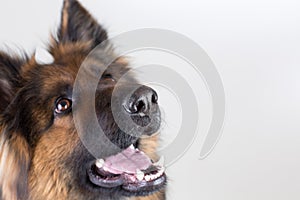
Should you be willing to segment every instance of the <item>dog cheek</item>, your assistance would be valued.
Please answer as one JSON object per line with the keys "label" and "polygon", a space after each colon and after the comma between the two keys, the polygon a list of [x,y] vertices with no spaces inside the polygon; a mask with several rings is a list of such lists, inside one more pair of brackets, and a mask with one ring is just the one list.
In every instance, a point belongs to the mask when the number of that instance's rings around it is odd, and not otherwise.
{"label": "dog cheek", "polygon": [[32,163],[29,176],[29,182],[30,194],[32,199],[66,199],[69,194],[70,185],[73,186],[72,178],[73,176],[72,172],[67,169],[65,161],[72,155],[74,150],[77,146],[79,142],[79,137],[72,124],[70,121],[71,119],[67,117],[63,119],[58,119],[54,122],[53,126],[41,135],[34,150],[34,155],[32,159]]}
{"label": "dog cheek", "polygon": [[14,132],[10,133],[10,137],[7,136],[7,132],[2,129],[0,137],[1,137],[0,142],[0,187],[2,191],[2,199],[7,200],[16,200],[22,198],[26,198],[27,193],[27,184],[28,172],[30,161],[30,150],[27,141],[18,133]]}

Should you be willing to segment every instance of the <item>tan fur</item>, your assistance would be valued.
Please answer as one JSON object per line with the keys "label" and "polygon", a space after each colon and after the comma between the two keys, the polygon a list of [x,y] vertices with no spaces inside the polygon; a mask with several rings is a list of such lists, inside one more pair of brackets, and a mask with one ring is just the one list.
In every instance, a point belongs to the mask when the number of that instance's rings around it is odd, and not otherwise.
{"label": "tan fur", "polygon": [[[31,156],[25,139],[16,133],[11,133],[12,137],[9,141],[2,133],[0,143],[0,185],[4,193],[3,200],[17,200],[17,191],[16,187],[20,170],[18,162],[24,158],[29,166],[29,160],[31,159],[30,169],[28,175],[29,200],[50,200],[54,199],[63,200],[71,199],[74,200],[82,198],[77,196],[73,197],[69,197],[70,191],[68,185],[73,184],[65,181],[70,179],[71,174],[65,167],[63,163],[69,156],[80,141],[80,139],[74,127],[75,127],[71,118],[64,117],[56,119],[52,127],[46,133],[42,135],[38,142],[33,155]],[[79,65],[84,58],[79,56],[75,57],[73,53],[75,48],[85,49],[87,47],[82,44],[69,44],[65,46],[58,46],[56,51],[60,52],[57,56],[64,53],[60,58],[66,63],[70,63],[74,66]],[[73,84],[75,73],[71,65],[69,70],[67,67],[64,75],[54,70],[49,72],[49,77],[57,77],[52,79],[47,79],[43,91],[47,92],[48,89],[54,87],[58,81]],[[152,160],[157,161],[158,157],[156,153],[158,142],[158,133],[150,137],[141,138],[139,148],[147,154]],[[164,192],[159,192],[147,197],[137,197],[129,198],[129,200],[160,200],[164,199]],[[28,63],[28,69],[34,68],[35,61]],[[39,119],[39,110],[31,116],[36,119]],[[117,61],[125,64],[127,62],[121,59]],[[6,130],[4,127],[2,132]]]}
{"label": "tan fur", "polygon": [[[74,151],[75,148],[81,143],[73,121],[72,116],[59,117],[54,119],[54,123],[39,136],[34,147],[30,146],[28,141],[19,132],[9,131],[4,125],[0,126],[0,194],[2,190],[2,200],[71,200],[84,199],[86,194],[74,186],[74,174],[66,167],[66,163]],[[40,86],[42,96],[47,96],[48,91],[56,86],[58,82],[73,85],[80,65],[90,51],[93,44],[90,38],[82,36],[81,40],[77,41],[60,41],[56,38],[52,37],[49,51],[53,56],[55,61],[50,70],[41,71],[42,84]],[[158,157],[156,153],[158,142],[158,134],[151,137],[146,137],[141,139],[139,148],[147,154],[152,160],[157,161]],[[34,54],[22,67],[20,71],[21,76],[24,81],[32,80],[32,72],[35,68],[40,67],[35,60]],[[70,17],[68,10],[73,0],[65,0],[62,15],[60,31],[62,36],[67,34]],[[44,118],[40,109],[34,109],[30,117],[42,127],[47,127],[49,120]],[[128,198],[128,200],[165,200],[164,191],[145,197],[138,197]],[[126,58],[120,57],[113,62],[123,71],[129,64]],[[96,26],[97,22],[90,16],[89,12],[84,14],[89,16],[92,24]],[[46,99],[50,102],[55,102],[56,98],[51,96]],[[27,194],[29,197],[18,194],[20,188],[23,189],[22,194]],[[7,83],[2,81],[0,84],[5,84]],[[85,12],[82,7],[81,12]],[[5,120],[0,117],[0,121]],[[101,63],[95,62],[96,65]]]}
{"label": "tan fur", "polygon": [[140,140],[140,146],[139,148],[149,156],[152,160],[157,161],[158,157],[157,152],[159,136],[158,134],[154,134],[153,136],[149,137],[142,137]]}
{"label": "tan fur", "polygon": [[61,22],[62,20],[61,24],[62,23],[61,27],[62,29],[61,31],[64,35],[67,31],[68,21],[68,13],[67,11],[69,7],[69,3],[70,5],[69,1],[64,1],[64,8],[62,12],[62,17]]}
{"label": "tan fur", "polygon": [[69,43],[61,44],[57,44],[57,41],[54,40],[51,45],[50,50],[50,52],[53,56],[55,60],[59,60],[70,61],[70,57],[74,58],[76,56],[74,55],[80,56],[81,60],[82,60],[86,57],[83,57],[82,52],[84,52],[88,50],[91,44],[92,43],[86,42],[81,42]]}
{"label": "tan fur", "polygon": [[[157,151],[159,136],[160,135],[156,134],[150,137],[145,137],[140,140],[140,146],[139,148],[149,156],[153,161],[157,161],[158,159]],[[161,191],[147,197],[136,197],[129,199],[132,200],[161,200],[165,199],[164,196],[165,196],[164,191]]]}
{"label": "tan fur", "polygon": [[49,130],[48,134],[43,135],[38,143],[35,151],[36,153],[33,157],[32,162],[32,166],[31,170],[29,174],[29,185],[30,189],[31,199],[41,199],[45,200],[60,199],[67,199],[68,193],[68,183],[64,180],[70,180],[69,176],[71,176],[64,166],[62,162],[69,157],[75,146],[78,144],[79,140],[77,132],[72,129],[71,125],[72,123],[70,119],[60,119],[55,122],[55,126]]}
{"label": "tan fur", "polygon": [[[1,133],[0,138],[0,187],[3,192],[3,198],[9,200],[17,200],[17,186],[19,182],[25,180],[20,180],[20,176],[22,176],[22,172],[21,166],[25,172],[27,171],[29,166],[30,156],[29,149],[27,143],[24,138],[17,133],[11,134],[11,138],[7,138],[5,131],[7,131],[5,127],[0,128]],[[26,188],[26,181],[24,185]]]}
{"label": "tan fur", "polygon": [[137,197],[131,199],[133,200],[161,200],[166,198],[164,198],[164,194],[163,192],[159,192],[157,193],[156,193],[147,197]]}

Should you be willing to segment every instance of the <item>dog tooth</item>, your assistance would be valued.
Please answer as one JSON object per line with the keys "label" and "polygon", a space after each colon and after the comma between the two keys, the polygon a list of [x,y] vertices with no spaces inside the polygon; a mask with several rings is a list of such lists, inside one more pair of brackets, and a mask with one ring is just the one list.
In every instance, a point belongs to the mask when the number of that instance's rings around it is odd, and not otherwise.
{"label": "dog tooth", "polygon": [[130,149],[135,150],[135,148],[133,144],[131,144],[130,147]]}
{"label": "dog tooth", "polygon": [[156,178],[160,177],[161,175],[159,172],[157,175],[156,173]]}
{"label": "dog tooth", "polygon": [[151,176],[149,175],[147,175],[144,177],[146,181],[150,181],[151,180]]}
{"label": "dog tooth", "polygon": [[156,174],[156,178],[160,177],[161,175],[160,174]]}
{"label": "dog tooth", "polygon": [[155,174],[151,176],[151,180],[153,180],[157,178],[156,175],[157,174]]}
{"label": "dog tooth", "polygon": [[156,175],[153,175],[152,177],[152,181],[153,180],[157,178]]}
{"label": "dog tooth", "polygon": [[153,180],[157,178],[157,175],[155,173],[153,176],[152,174],[151,180]]}
{"label": "dog tooth", "polygon": [[98,159],[97,158],[96,163],[97,168],[102,168],[104,165],[105,161],[102,159]]}
{"label": "dog tooth", "polygon": [[165,170],[163,167],[163,170],[160,171],[160,176],[164,174]]}
{"label": "dog tooth", "polygon": [[158,175],[158,177],[162,175],[164,172],[164,170],[159,170]]}
{"label": "dog tooth", "polygon": [[145,175],[141,170],[137,169],[136,172],[136,178],[140,181],[142,181],[143,180]]}
{"label": "dog tooth", "polygon": [[164,162],[164,156],[160,156],[162,157],[159,159],[160,160],[153,164],[160,167],[161,167],[165,166],[164,165],[165,160]]}
{"label": "dog tooth", "polygon": [[109,171],[109,169],[105,166],[103,166],[103,170],[105,171]]}

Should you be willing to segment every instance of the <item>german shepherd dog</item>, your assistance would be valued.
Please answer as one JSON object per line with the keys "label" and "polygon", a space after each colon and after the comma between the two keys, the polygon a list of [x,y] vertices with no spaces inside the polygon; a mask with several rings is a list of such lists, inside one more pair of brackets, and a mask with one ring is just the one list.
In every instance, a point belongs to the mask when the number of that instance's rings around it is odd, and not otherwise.
{"label": "german shepherd dog", "polygon": [[[96,120],[111,144],[117,146],[120,151],[109,151],[106,146],[100,143],[99,154],[105,157],[95,157],[83,143],[76,127],[73,113],[78,102],[91,103],[86,101],[79,101],[73,93],[74,84],[81,65],[93,49],[108,38],[107,33],[77,0],[65,0],[62,12],[61,23],[49,46],[48,50],[55,60],[50,64],[39,64],[33,56],[19,56],[15,54],[0,52],[0,195],[2,200],[94,200],[126,199],[135,200],[165,200],[165,189],[167,179],[162,166],[158,164],[156,151],[158,140],[157,134],[160,124],[160,114],[157,94],[151,87],[140,85],[134,76],[128,77],[118,86],[121,91],[133,85],[137,88],[126,96],[118,100],[124,107],[121,114],[129,116],[136,125],[147,128],[142,132],[128,134],[119,127],[113,115],[111,103],[112,95],[118,81],[130,68],[126,58],[120,57],[114,60],[104,71],[98,80],[94,98],[94,105]],[[101,69],[106,58],[102,56],[103,60],[97,59],[93,64]],[[113,49],[109,53],[114,54]]]}

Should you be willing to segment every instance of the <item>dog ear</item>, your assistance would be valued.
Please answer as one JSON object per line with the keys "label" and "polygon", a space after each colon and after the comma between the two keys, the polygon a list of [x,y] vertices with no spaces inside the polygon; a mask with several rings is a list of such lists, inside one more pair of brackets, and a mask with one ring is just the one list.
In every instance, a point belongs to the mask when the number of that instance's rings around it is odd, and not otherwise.
{"label": "dog ear", "polygon": [[79,2],[75,0],[65,0],[62,12],[61,23],[60,27],[58,31],[58,39],[60,43],[75,42],[92,42],[93,48],[102,42],[107,39],[107,33],[101,26]]}
{"label": "dog ear", "polygon": [[[5,122],[1,119],[0,132],[0,199],[6,200],[10,200],[25,199],[27,194],[26,190],[27,184],[27,172],[29,164],[29,151],[28,144],[24,137],[4,127]],[[22,67],[27,60],[16,56],[8,56],[6,53],[0,52],[0,113],[4,113],[5,109],[10,106],[9,105],[14,98],[20,77],[21,65]]]}
{"label": "dog ear", "polygon": [[29,167],[30,161],[30,153],[28,144],[24,137],[19,134],[15,132],[9,132],[5,127],[0,127],[0,186],[0,190],[2,194],[2,199],[0,195],[0,199],[7,200],[12,200],[27,199],[27,193],[28,195],[27,188],[27,175]]}
{"label": "dog ear", "polygon": [[21,66],[25,63],[25,60],[17,57],[17,56],[13,57],[9,56],[6,54],[2,52],[0,52],[0,97],[1,95],[0,102],[0,113],[4,113],[3,112],[7,107],[10,103],[13,97],[14,93],[14,89],[18,84],[18,82],[20,78],[20,70]]}

